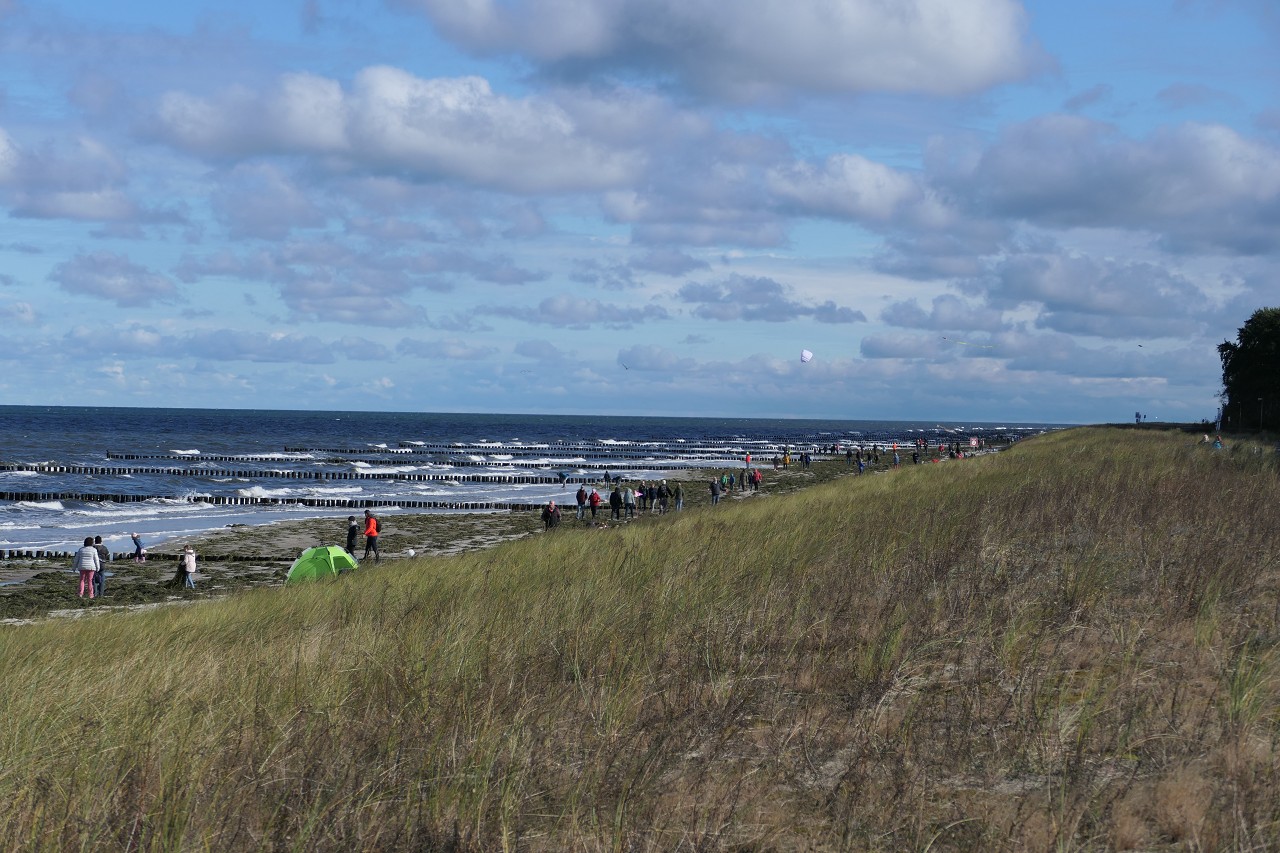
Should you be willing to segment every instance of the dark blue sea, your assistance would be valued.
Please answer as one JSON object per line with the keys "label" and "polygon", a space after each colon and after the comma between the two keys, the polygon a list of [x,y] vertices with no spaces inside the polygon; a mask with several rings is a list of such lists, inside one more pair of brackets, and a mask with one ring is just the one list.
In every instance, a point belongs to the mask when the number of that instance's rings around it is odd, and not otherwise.
{"label": "dark blue sea", "polygon": [[912,422],[607,416],[579,416],[2,406],[0,418],[0,549],[74,550],[86,535],[101,535],[113,551],[131,550],[130,533],[139,532],[148,546],[232,524],[265,524],[288,519],[348,515],[354,506],[375,505],[382,512],[465,512],[477,507],[535,504],[562,495],[562,482],[593,481],[605,474],[651,480],[676,468],[741,467],[748,453],[762,466],[773,454],[859,445],[980,440],[992,444],[1061,426],[1052,424]]}

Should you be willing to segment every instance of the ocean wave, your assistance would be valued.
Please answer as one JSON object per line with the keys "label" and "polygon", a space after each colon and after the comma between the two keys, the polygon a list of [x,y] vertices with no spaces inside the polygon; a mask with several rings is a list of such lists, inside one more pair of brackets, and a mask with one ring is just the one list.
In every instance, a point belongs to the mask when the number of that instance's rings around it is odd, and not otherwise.
{"label": "ocean wave", "polygon": [[168,452],[173,455],[188,456],[193,456],[200,455],[201,451],[197,449],[189,449],[185,450],[179,449],[172,449]]}
{"label": "ocean wave", "polygon": [[236,454],[231,456],[232,459],[249,461],[265,459],[269,460],[290,461],[299,461],[312,460],[316,459],[316,455],[309,453],[262,452],[264,453],[242,454]]}
{"label": "ocean wave", "polygon": [[236,490],[236,496],[247,498],[289,498],[312,497],[327,497],[363,494],[365,490],[358,486],[307,487],[303,488],[279,488],[273,489],[260,486],[255,486]]}
{"label": "ocean wave", "polygon": [[66,510],[63,502],[55,500],[53,501],[19,501],[14,503],[13,506],[24,509],[52,510],[57,511]]}
{"label": "ocean wave", "polygon": [[292,489],[269,489],[259,486],[255,486],[236,490],[236,495],[240,497],[251,498],[268,498],[293,496],[296,492]]}

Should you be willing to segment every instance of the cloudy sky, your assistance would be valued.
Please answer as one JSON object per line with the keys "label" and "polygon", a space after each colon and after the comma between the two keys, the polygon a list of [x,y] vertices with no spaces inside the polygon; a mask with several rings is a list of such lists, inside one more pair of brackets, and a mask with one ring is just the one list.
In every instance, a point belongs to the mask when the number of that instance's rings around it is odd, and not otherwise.
{"label": "cloudy sky", "polygon": [[1076,422],[1212,417],[1222,376],[1215,349],[1258,307],[1280,305],[1280,12],[1267,0],[657,0],[0,0],[0,318],[0,400],[30,404]]}

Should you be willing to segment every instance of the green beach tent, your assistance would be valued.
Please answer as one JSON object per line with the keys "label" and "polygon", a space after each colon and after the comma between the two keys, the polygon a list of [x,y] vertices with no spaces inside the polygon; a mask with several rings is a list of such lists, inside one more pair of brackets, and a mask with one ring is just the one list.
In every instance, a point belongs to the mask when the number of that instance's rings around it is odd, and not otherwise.
{"label": "green beach tent", "polygon": [[342,572],[357,568],[358,564],[354,557],[339,546],[319,546],[305,550],[291,566],[286,577],[286,583],[301,581],[335,578]]}

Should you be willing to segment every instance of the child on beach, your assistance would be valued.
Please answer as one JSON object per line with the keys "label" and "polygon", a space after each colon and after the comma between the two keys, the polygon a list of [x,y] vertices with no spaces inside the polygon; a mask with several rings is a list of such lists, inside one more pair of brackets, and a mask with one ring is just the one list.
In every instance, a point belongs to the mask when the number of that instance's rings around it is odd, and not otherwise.
{"label": "child on beach", "polygon": [[193,577],[197,567],[195,554],[192,545],[187,545],[179,555],[177,569],[171,583],[173,585],[181,585],[186,588],[194,589]]}

